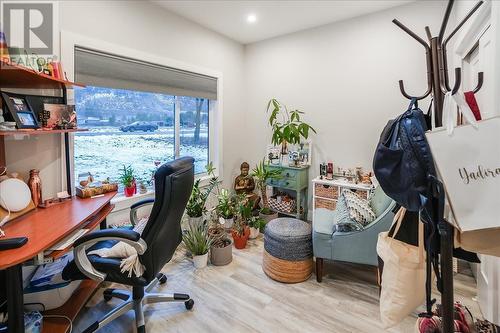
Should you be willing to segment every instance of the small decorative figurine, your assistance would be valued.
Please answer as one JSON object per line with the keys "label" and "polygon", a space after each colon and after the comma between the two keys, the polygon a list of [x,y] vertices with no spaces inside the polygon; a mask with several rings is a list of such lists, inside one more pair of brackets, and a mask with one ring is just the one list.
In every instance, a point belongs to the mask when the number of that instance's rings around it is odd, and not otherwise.
{"label": "small decorative figurine", "polygon": [[243,162],[240,167],[240,174],[235,178],[234,185],[234,189],[237,194],[246,194],[247,198],[253,202],[255,208],[259,204],[260,200],[259,196],[253,192],[255,188],[255,182],[253,178],[249,174],[249,170],[250,168],[248,162]]}

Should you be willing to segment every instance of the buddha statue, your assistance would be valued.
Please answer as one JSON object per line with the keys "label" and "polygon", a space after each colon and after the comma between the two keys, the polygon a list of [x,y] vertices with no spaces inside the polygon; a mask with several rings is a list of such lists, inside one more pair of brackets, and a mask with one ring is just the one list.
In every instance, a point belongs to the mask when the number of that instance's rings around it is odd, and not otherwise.
{"label": "buddha statue", "polygon": [[255,182],[252,176],[249,175],[249,170],[250,168],[248,162],[243,162],[240,167],[240,174],[235,178],[234,185],[234,189],[237,194],[246,194],[247,198],[253,202],[253,207],[256,209],[260,201],[260,197],[253,192],[255,188]]}

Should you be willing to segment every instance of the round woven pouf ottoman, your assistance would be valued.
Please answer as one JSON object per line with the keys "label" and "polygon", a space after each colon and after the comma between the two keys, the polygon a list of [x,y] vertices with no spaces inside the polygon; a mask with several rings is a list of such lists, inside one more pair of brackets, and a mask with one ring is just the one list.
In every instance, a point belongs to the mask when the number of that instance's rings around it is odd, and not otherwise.
{"label": "round woven pouf ottoman", "polygon": [[285,283],[296,283],[304,281],[308,279],[312,273],[313,269],[313,253],[312,244],[311,225],[303,221],[293,218],[277,218],[268,223],[265,228],[264,239],[263,270],[268,276],[274,280]]}

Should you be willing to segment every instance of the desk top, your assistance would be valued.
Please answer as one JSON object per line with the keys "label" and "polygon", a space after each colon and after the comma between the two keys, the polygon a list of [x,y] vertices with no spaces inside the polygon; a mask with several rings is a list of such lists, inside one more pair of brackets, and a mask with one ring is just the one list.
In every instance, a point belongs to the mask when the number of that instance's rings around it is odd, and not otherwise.
{"label": "desk top", "polygon": [[116,192],[111,192],[104,195],[103,197],[83,199],[76,197],[69,201],[46,208],[38,208],[6,224],[3,228],[7,238],[21,237],[23,236],[28,237],[28,242],[22,247],[15,249],[0,251],[0,270],[26,261],[31,259],[41,252],[56,244],[70,234],[84,225],[90,219],[104,208],[116,194]]}

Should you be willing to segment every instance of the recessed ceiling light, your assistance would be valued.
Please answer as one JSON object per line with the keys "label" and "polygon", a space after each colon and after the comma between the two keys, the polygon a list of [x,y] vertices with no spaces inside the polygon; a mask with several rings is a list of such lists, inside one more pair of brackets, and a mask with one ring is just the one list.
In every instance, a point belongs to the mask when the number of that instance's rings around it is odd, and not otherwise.
{"label": "recessed ceiling light", "polygon": [[255,14],[249,14],[247,17],[247,22],[250,23],[255,23],[257,20],[257,18]]}

